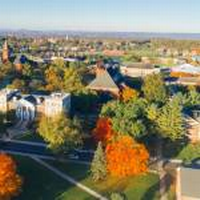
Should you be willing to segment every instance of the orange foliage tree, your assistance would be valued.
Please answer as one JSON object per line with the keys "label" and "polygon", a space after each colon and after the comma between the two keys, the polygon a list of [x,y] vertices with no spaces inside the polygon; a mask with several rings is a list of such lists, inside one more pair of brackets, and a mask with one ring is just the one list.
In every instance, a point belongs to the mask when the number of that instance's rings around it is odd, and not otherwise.
{"label": "orange foliage tree", "polygon": [[1,153],[0,154],[0,200],[10,200],[11,198],[12,197],[18,195],[22,184],[22,180],[20,176],[17,174],[16,169],[16,165],[13,159],[9,156],[5,154]]}
{"label": "orange foliage tree", "polygon": [[114,134],[114,130],[113,132],[112,127],[111,120],[108,118],[99,118],[97,122],[96,127],[93,131],[93,135],[95,139],[97,142],[101,141],[104,145],[105,144],[111,139]]}
{"label": "orange foliage tree", "polygon": [[125,87],[122,91],[121,94],[121,98],[124,102],[128,102],[130,100],[139,96],[139,95],[138,91],[135,90],[129,87]]}
{"label": "orange foliage tree", "polygon": [[196,74],[181,72],[171,72],[170,75],[172,77],[178,78],[183,77],[199,77],[200,75],[200,74]]}
{"label": "orange foliage tree", "polygon": [[127,176],[140,174],[146,172],[148,168],[147,165],[149,157],[148,151],[147,150],[144,145],[140,144],[135,141],[129,136],[121,136],[117,138],[117,140],[110,142],[107,146],[105,151],[106,155],[107,165],[107,169],[110,174],[114,176],[125,177]]}

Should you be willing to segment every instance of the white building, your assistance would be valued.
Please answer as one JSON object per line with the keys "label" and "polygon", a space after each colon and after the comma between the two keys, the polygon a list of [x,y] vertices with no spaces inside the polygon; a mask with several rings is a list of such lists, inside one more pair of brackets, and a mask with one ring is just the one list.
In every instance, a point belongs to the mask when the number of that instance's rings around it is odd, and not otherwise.
{"label": "white building", "polygon": [[70,110],[70,106],[71,102],[70,94],[69,94],[54,93],[47,97],[46,97],[44,105],[45,105],[44,108],[45,108],[44,112],[46,116],[53,116],[63,112],[66,112]]}
{"label": "white building", "polygon": [[154,66],[150,64],[138,63],[133,63],[125,66],[121,66],[120,69],[122,74],[126,76],[133,77],[144,77],[150,74],[157,73],[161,72],[159,68],[155,68]]}
{"label": "white building", "polygon": [[22,95],[19,91],[15,90],[12,90],[4,89],[0,91],[0,112],[4,112],[5,113],[9,111],[10,110],[15,110],[16,114],[16,117],[21,120],[28,120],[32,121],[33,120],[39,115],[43,114],[50,117],[57,115],[61,113],[65,113],[69,112],[71,103],[71,96],[70,94],[60,93],[53,93],[50,95]]}

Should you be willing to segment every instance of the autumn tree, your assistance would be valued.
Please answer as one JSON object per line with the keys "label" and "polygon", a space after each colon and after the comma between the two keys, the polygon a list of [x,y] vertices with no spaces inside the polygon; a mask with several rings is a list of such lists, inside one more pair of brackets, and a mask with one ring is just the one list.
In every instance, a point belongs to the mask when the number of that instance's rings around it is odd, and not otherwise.
{"label": "autumn tree", "polygon": [[69,152],[71,149],[78,148],[82,145],[82,136],[81,125],[78,119],[74,118],[75,119],[71,119],[63,114],[59,115],[52,118],[48,118],[44,116],[41,120],[39,124],[39,133],[44,139],[48,144],[48,147],[57,153]]}
{"label": "autumn tree", "polygon": [[165,84],[161,75],[159,74],[152,74],[150,75],[149,75],[144,78],[144,82],[143,85],[142,90],[144,94],[144,96],[149,102],[153,103],[164,104],[167,98],[167,92]]}
{"label": "autumn tree", "polygon": [[16,165],[13,159],[9,156],[5,154],[1,153],[0,154],[0,193],[0,199],[3,200],[9,200],[13,197],[18,195],[20,191],[22,184],[22,179],[17,173],[16,169]]}
{"label": "autumn tree", "polygon": [[94,181],[98,181],[103,180],[105,179],[107,174],[106,163],[106,159],[104,153],[103,146],[102,148],[102,144],[103,143],[99,142],[96,150],[94,156],[91,166],[91,170],[92,178]]}
{"label": "autumn tree", "polygon": [[73,92],[71,93],[82,91],[84,87],[83,83],[83,79],[82,75],[78,69],[74,67],[69,67],[64,70],[64,79],[63,77],[64,88],[66,92]]}
{"label": "autumn tree", "polygon": [[99,118],[97,122],[96,127],[93,131],[93,135],[95,139],[98,143],[100,141],[104,144],[105,144],[109,141],[111,140],[111,139],[114,135],[115,134],[113,130],[112,131],[112,127],[111,120],[108,118]]}
{"label": "autumn tree", "polygon": [[19,89],[19,87],[22,91],[23,92],[27,91],[26,90],[26,83],[23,79],[19,79],[17,78],[13,80],[11,85],[8,85],[8,88],[13,89]]}
{"label": "autumn tree", "polygon": [[125,87],[122,91],[121,94],[121,98],[124,102],[128,102],[130,100],[134,98],[137,98],[139,96],[139,92],[129,87]]}
{"label": "autumn tree", "polygon": [[61,73],[56,67],[51,66],[51,67],[48,68],[45,72],[45,80],[47,84],[46,87],[47,90],[51,91],[55,91],[62,90],[63,88],[62,74]]}
{"label": "autumn tree", "polygon": [[144,145],[140,144],[135,141],[129,136],[120,136],[115,140],[108,144],[106,148],[106,155],[107,167],[108,173],[109,173],[114,176],[116,176],[123,177],[133,175],[144,173],[147,171],[148,167],[147,167],[149,156],[148,152]]}
{"label": "autumn tree", "polygon": [[22,75],[26,78],[31,78],[33,74],[34,70],[33,71],[33,66],[31,66],[31,65],[26,63],[26,64],[23,65],[22,70]]}

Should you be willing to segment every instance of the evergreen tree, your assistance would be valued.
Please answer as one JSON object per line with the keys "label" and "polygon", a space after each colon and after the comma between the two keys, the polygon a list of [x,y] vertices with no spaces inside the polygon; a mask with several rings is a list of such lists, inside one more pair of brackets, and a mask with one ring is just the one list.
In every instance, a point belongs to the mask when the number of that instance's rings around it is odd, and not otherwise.
{"label": "evergreen tree", "polygon": [[153,74],[145,77],[144,82],[142,89],[144,93],[145,98],[150,102],[155,103],[161,104],[165,103],[165,102],[167,98],[167,94],[166,87],[161,75],[157,74]]}
{"label": "evergreen tree", "polygon": [[111,194],[110,199],[111,200],[126,200],[127,199],[125,195],[120,193],[115,192]]}
{"label": "evergreen tree", "polygon": [[97,149],[95,152],[93,160],[91,166],[91,170],[92,178],[95,182],[98,181],[105,179],[107,174],[106,163],[106,161],[101,141],[100,143],[99,141]]}
{"label": "evergreen tree", "polygon": [[177,101],[173,100],[169,102],[162,108],[162,109],[159,117],[157,122],[158,124],[159,131],[162,137],[171,139],[172,140],[180,139],[184,136],[185,132],[184,121],[182,114],[182,108],[178,103]]}

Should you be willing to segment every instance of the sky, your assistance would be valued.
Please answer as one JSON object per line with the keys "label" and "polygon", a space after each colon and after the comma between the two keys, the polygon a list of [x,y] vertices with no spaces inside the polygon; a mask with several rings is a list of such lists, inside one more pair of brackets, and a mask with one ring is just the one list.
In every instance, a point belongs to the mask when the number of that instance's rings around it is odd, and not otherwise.
{"label": "sky", "polygon": [[95,31],[117,31],[140,32],[170,32],[174,33],[178,32],[185,33],[200,33],[200,0],[0,0],[0,29],[20,29],[43,30],[72,30]]}

